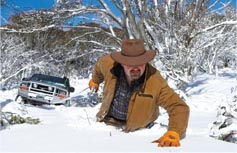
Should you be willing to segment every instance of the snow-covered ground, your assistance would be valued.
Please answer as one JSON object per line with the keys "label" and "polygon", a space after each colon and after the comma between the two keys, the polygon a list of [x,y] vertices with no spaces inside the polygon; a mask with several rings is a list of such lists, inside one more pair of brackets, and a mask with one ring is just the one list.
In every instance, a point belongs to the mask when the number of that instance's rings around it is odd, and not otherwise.
{"label": "snow-covered ground", "polygon": [[[167,147],[161,148],[150,142],[159,138],[166,131],[166,127],[168,120],[167,114],[163,111],[161,116],[157,120],[155,125],[150,129],[142,129],[135,132],[125,133],[115,127],[96,122],[95,116],[100,106],[100,103],[94,107],[83,107],[75,102],[72,107],[42,105],[44,106],[21,105],[14,101],[17,90],[5,91],[0,91],[1,96],[0,100],[2,112],[9,111],[18,113],[23,116],[30,116],[34,118],[39,118],[41,122],[37,125],[25,124],[18,124],[13,126],[9,126],[5,129],[0,131],[0,152],[237,152],[237,144],[222,141],[209,137],[209,128],[211,124],[216,118],[216,110],[219,104],[227,102],[231,98],[230,90],[237,85],[237,71],[226,70],[221,72],[218,77],[211,75],[200,75],[185,89],[188,96],[187,103],[191,108],[189,124],[185,138],[181,140],[181,147]],[[88,80],[78,80],[72,83],[76,89],[75,93],[71,96],[76,99],[85,96],[88,91],[80,92],[87,87]]]}

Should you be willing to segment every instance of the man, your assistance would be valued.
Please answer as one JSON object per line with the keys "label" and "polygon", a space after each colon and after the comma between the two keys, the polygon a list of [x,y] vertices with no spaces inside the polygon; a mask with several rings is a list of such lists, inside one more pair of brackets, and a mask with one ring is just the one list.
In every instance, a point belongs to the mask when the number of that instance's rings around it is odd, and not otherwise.
{"label": "man", "polygon": [[143,40],[137,39],[128,39],[122,41],[122,47],[120,52],[114,52],[99,59],[95,65],[92,75],[92,78],[89,83],[89,88],[97,91],[100,83],[104,82],[104,86],[102,100],[102,104],[98,113],[97,114],[97,120],[101,122],[103,121],[106,123],[121,127],[126,132],[133,131],[141,128],[145,128],[152,124],[157,118],[159,114],[159,110],[158,106],[162,107],[167,110],[169,117],[168,131],[159,139],[152,142],[154,143],[158,143],[158,146],[180,146],[180,137],[184,136],[187,127],[189,115],[189,108],[169,86],[160,74],[158,70],[151,66],[148,62],[154,58],[156,52],[152,50],[145,50]]}

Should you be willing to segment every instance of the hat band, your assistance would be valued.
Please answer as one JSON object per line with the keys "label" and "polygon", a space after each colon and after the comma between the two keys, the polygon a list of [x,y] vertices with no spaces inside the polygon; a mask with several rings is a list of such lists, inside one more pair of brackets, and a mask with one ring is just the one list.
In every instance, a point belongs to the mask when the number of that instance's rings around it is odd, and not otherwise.
{"label": "hat band", "polygon": [[129,57],[136,57],[141,56],[146,53],[144,49],[144,52],[140,54],[136,55],[131,55],[123,54],[125,53],[121,52],[121,55]]}

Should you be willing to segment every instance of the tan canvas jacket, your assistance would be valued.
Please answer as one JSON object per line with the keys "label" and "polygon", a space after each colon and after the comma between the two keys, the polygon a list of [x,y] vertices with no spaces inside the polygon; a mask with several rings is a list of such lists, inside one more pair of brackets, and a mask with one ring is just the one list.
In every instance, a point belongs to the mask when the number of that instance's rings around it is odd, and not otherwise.
{"label": "tan canvas jacket", "polygon": [[[189,108],[187,104],[168,86],[167,82],[163,79],[158,70],[149,64],[147,64],[144,84],[141,90],[132,94],[129,104],[125,132],[133,131],[137,129],[146,127],[150,123],[156,120],[159,114],[159,106],[167,110],[169,117],[169,121],[168,130],[176,131],[181,137],[185,132],[187,127],[189,115]],[[102,104],[98,113],[97,114],[97,120],[102,121],[107,114],[109,110],[114,95],[116,82],[116,78],[111,71],[115,65],[115,61],[109,56],[111,55],[106,55],[98,60],[95,65],[94,70],[92,76],[92,80],[96,83],[101,84],[104,80],[104,86],[102,100]]]}

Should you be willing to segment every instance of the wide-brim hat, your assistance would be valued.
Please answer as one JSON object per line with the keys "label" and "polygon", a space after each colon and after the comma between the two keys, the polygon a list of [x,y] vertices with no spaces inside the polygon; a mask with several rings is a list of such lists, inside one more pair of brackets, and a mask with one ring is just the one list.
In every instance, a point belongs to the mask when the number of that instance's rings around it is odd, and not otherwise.
{"label": "wide-brim hat", "polygon": [[144,41],[141,39],[126,39],[122,41],[122,44],[121,51],[119,51],[111,53],[111,57],[117,62],[124,65],[134,66],[137,65],[141,65],[145,64],[149,62],[153,59],[156,54],[157,53],[153,50],[145,50],[144,45]]}

